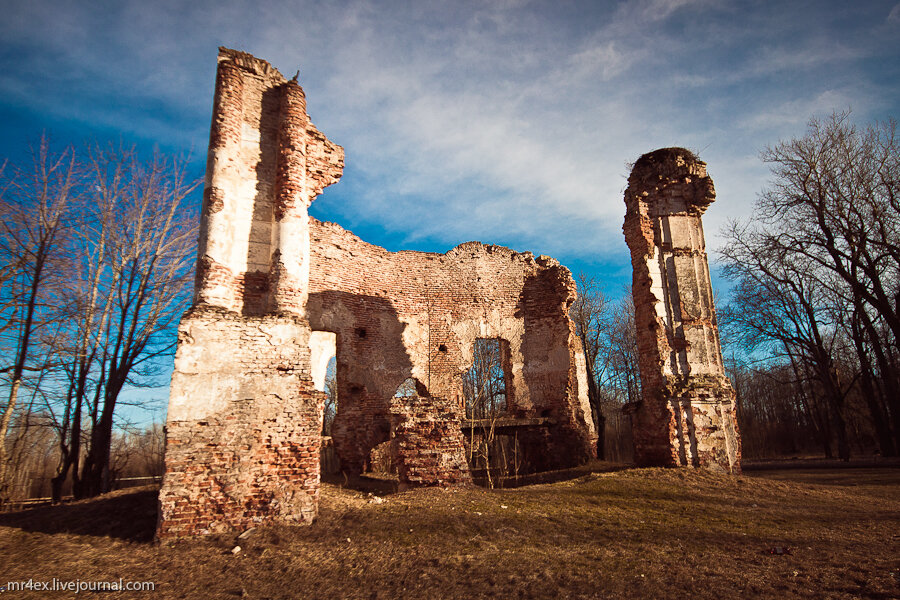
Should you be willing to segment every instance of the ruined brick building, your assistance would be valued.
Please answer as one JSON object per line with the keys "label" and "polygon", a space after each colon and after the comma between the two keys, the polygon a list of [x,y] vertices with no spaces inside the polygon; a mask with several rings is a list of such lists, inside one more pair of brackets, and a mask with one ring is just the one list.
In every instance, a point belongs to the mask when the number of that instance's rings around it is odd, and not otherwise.
{"label": "ruined brick building", "polygon": [[[462,375],[472,364],[473,346],[480,338],[500,341],[508,412],[502,425],[513,428],[534,470],[578,465],[596,455],[596,434],[589,410],[584,355],[567,312],[577,293],[570,272],[553,259],[473,241],[444,253],[390,252],[366,242],[337,225],[312,219],[306,210],[318,194],[342,176],[343,149],[327,139],[309,120],[303,89],[261,59],[223,47],[219,56],[202,215],[194,303],[181,322],[167,421],[166,472],[160,494],[160,537],[240,529],[263,521],[310,522],[317,513],[324,392],[318,391],[329,356],[335,354],[338,403],[332,439],[344,471],[359,474],[374,446],[391,439],[402,485],[458,485],[472,482],[463,447]],[[709,294],[692,298],[684,290],[661,304],[700,302],[703,321],[657,316],[653,339],[641,337],[642,356],[649,351],[644,387],[654,394],[635,411],[636,453],[643,464],[736,464],[735,433],[723,408],[729,400]],[[672,252],[651,221],[676,222],[634,188],[638,201],[629,203],[629,219],[640,221],[645,250],[632,246],[633,260],[649,268],[648,282],[660,279],[659,251]],[[688,199],[696,275],[702,271],[709,283],[699,218],[706,201]],[[707,362],[697,358],[695,329],[702,326],[705,337]],[[639,319],[662,313],[642,295]],[[670,368],[662,356],[671,348],[688,358]],[[397,387],[412,377],[416,393],[396,398]],[[703,385],[692,375],[701,362],[705,367]],[[674,268],[665,272],[673,284],[684,274]],[[673,384],[670,369],[684,377]],[[694,160],[687,170],[703,168]]]}

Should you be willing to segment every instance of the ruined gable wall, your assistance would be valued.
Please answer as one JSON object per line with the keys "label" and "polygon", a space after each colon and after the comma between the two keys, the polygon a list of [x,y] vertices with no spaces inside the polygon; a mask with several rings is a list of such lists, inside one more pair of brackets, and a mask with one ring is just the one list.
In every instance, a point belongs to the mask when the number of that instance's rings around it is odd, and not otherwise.
{"label": "ruined gable wall", "polygon": [[340,179],[343,166],[343,149],[324,138],[307,116],[305,94],[296,81],[289,81],[266,62],[244,53],[220,48],[206,175],[199,245],[195,304],[216,306],[250,316],[280,311],[303,315],[309,266],[308,206],[324,187]]}
{"label": "ruined gable wall", "polygon": [[444,254],[405,251],[393,253],[367,243],[337,225],[311,220],[311,266],[309,312],[312,328],[336,332],[338,341],[338,383],[341,406],[334,427],[335,444],[347,468],[360,470],[371,447],[387,439],[390,428],[387,404],[401,382],[410,376],[419,380],[433,396],[449,399],[463,413],[462,374],[471,366],[474,339],[499,337],[509,343],[510,382],[507,403],[519,417],[548,416],[558,424],[542,434],[543,461],[552,462],[558,449],[558,460],[571,464],[584,460],[592,453],[591,440],[595,439],[583,380],[579,383],[577,365],[578,348],[566,313],[576,289],[568,270],[551,259],[475,242],[465,243]]}
{"label": "ruined gable wall", "polygon": [[643,465],[691,465],[731,471],[739,470],[740,444],[734,411],[734,393],[723,366],[701,219],[703,213],[716,197],[713,184],[706,171],[706,165],[685,149],[668,148],[646,154],[635,163],[625,195],[627,209],[624,230],[631,253],[634,272],[633,290],[643,398],[634,409],[633,424],[636,463]]}

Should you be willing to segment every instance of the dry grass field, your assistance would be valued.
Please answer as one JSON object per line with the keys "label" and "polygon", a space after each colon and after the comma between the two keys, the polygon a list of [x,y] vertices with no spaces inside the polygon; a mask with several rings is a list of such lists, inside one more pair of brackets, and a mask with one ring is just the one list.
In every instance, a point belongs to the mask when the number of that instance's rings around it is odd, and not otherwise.
{"label": "dry grass field", "polygon": [[760,471],[736,478],[686,470],[648,469],[586,474],[568,481],[503,490],[472,489],[459,491],[419,490],[381,496],[323,484],[320,519],[311,527],[262,527],[240,541],[232,535],[160,545],[151,542],[156,518],[155,489],[121,491],[100,499],[0,515],[0,588],[7,581],[125,580],[154,582],[154,592],[6,591],[2,598],[251,598],[256,599],[377,598],[900,598],[900,469],[895,468]]}

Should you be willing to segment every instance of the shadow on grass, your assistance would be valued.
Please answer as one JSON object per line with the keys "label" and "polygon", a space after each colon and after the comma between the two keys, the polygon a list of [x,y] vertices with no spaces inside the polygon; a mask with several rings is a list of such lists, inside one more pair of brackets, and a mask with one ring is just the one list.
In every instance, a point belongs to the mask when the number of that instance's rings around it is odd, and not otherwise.
{"label": "shadow on grass", "polygon": [[[493,478],[490,483],[485,475],[473,475],[473,482],[480,487],[494,487],[500,489],[512,489],[532,485],[553,483],[573,480],[594,473],[609,473],[634,468],[633,464],[619,463],[594,460],[582,465],[558,470],[538,472],[524,475]],[[483,473],[484,469],[478,471]]]}
{"label": "shadow on grass", "polygon": [[[486,488],[508,489],[538,484],[545,484],[576,479],[591,473],[604,473],[625,470],[634,467],[630,464],[599,461],[595,460],[583,465],[565,469],[539,472],[517,476],[495,477],[489,482],[482,469],[473,472],[473,482],[476,486]],[[323,473],[321,478],[323,482],[362,492],[383,495],[393,494],[399,491],[399,482],[396,475],[384,474],[365,474],[357,476],[346,476],[342,473],[332,474]]]}
{"label": "shadow on grass", "polygon": [[780,469],[758,470],[748,473],[748,477],[796,483],[823,485],[841,487],[852,487],[861,486],[876,487],[895,486],[900,485],[900,465],[888,467],[875,468],[857,467],[834,469],[827,469],[815,467],[806,469]]}
{"label": "shadow on grass", "polygon": [[19,528],[24,531],[51,534],[65,533],[69,534],[116,538],[136,542],[149,542],[153,540],[157,521],[157,489],[126,490],[108,496],[58,505],[46,506],[8,513],[0,514],[0,526]]}
{"label": "shadow on grass", "polygon": [[340,487],[354,490],[366,493],[373,493],[379,495],[387,495],[396,493],[399,489],[399,483],[396,476],[391,477],[390,475],[380,476],[359,475],[357,476],[346,476],[340,473],[334,474],[323,474],[321,476],[321,482],[332,484]]}
{"label": "shadow on grass", "polygon": [[801,470],[822,469],[843,471],[843,470],[859,468],[865,469],[882,468],[900,468],[900,457],[886,457],[875,456],[871,457],[855,457],[848,461],[820,458],[797,458],[748,459],[742,461],[742,468],[743,472],[758,471],[791,470],[796,469]]}

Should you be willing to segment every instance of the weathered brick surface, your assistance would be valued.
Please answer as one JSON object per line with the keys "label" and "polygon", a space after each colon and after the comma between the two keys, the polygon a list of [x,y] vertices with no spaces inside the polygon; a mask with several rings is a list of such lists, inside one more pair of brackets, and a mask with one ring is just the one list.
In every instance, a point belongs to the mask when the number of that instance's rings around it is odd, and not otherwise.
{"label": "weathered brick surface", "polygon": [[[194,305],[181,323],[167,422],[166,473],[160,495],[160,538],[238,529],[269,520],[308,522],[316,515],[323,395],[314,391],[310,345],[312,331],[333,332],[337,351],[338,410],[333,429],[333,442],[346,471],[361,472],[374,446],[393,437],[403,485],[463,485],[471,482],[458,421],[463,409],[462,375],[470,366],[476,338],[501,338],[507,351],[507,400],[511,417],[545,417],[551,425],[523,433],[534,470],[579,464],[594,455],[596,438],[588,406],[583,354],[566,313],[576,294],[571,274],[554,260],[473,241],[445,253],[393,252],[366,243],[338,226],[309,218],[307,209],[316,196],[341,177],[344,151],[315,128],[306,112],[306,98],[298,83],[251,55],[222,48],[219,57],[199,242]],[[393,397],[398,385],[410,376],[426,387],[401,407]],[[319,354],[322,340],[311,342]]]}
{"label": "weathered brick surface", "polygon": [[289,81],[266,62],[241,52],[220,48],[218,73],[214,100],[199,247],[195,300],[196,305],[211,305],[254,317],[274,312],[303,316],[309,277],[309,243],[308,206],[324,187],[340,179],[343,167],[343,149],[325,138],[308,119],[304,92],[296,81]]}
{"label": "weathered brick surface", "polygon": [[462,376],[470,367],[476,338],[500,338],[508,348],[507,404],[512,415],[523,418],[551,417],[555,424],[535,435],[532,469],[559,468],[583,462],[594,455],[596,438],[587,403],[586,382],[578,377],[579,345],[566,311],[575,297],[575,285],[568,270],[550,258],[470,241],[445,253],[391,252],[367,243],[337,225],[313,220],[310,227],[312,261],[308,313],[313,329],[337,333],[337,378],[340,407],[333,428],[334,443],[345,469],[356,474],[365,469],[371,448],[388,439],[390,432],[389,404],[399,385],[410,376],[422,383],[430,394],[463,407]]}
{"label": "weathered brick surface", "polygon": [[305,317],[310,258],[308,205],[324,186],[340,178],[344,151],[320,135],[306,115],[304,95],[296,81],[288,81],[267,63],[244,53],[220,48],[198,256],[194,309],[183,317],[171,388],[167,428],[166,472],[160,496],[160,538],[238,529],[268,520],[309,523],[316,515],[319,484],[319,459],[324,395],[315,391],[311,375],[309,322]]}
{"label": "weathered brick surface", "polygon": [[166,472],[160,492],[160,538],[241,529],[272,519],[288,522],[310,522],[316,516],[319,484],[319,451],[325,394],[314,390],[307,367],[309,363],[308,325],[302,321],[285,317],[246,317],[218,310],[196,309],[184,316],[179,331],[179,345],[171,387],[167,427]]}
{"label": "weathered brick surface", "polygon": [[392,398],[390,412],[392,432],[391,447],[394,462],[397,466],[401,490],[416,487],[434,486],[449,487],[472,484],[460,423],[462,415],[459,405],[448,400],[420,395]]}
{"label": "weathered brick surface", "polygon": [[703,213],[716,196],[704,163],[682,148],[667,148],[645,154],[634,165],[625,194],[626,212],[624,232],[632,256],[635,315],[643,398],[631,408],[636,463],[648,466],[689,465],[736,472],[740,470],[740,439],[737,428],[733,388],[724,373],[701,219]]}

